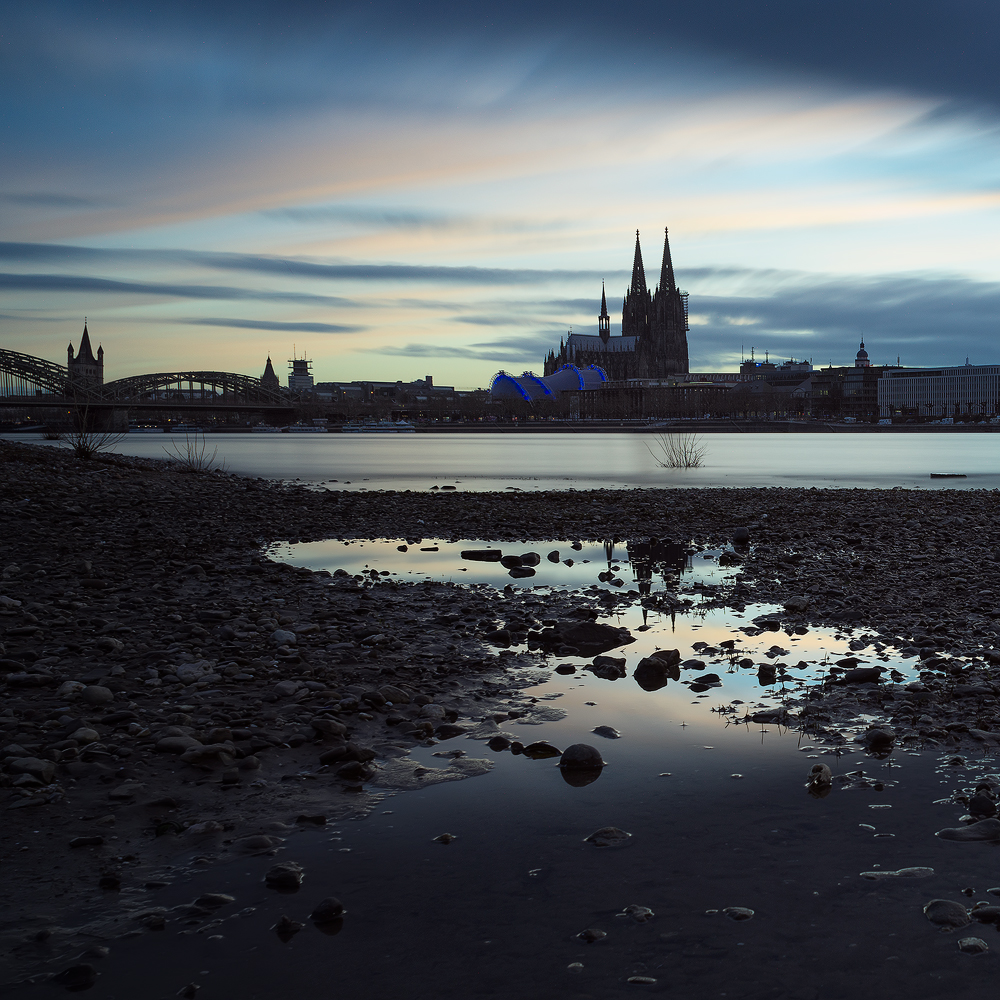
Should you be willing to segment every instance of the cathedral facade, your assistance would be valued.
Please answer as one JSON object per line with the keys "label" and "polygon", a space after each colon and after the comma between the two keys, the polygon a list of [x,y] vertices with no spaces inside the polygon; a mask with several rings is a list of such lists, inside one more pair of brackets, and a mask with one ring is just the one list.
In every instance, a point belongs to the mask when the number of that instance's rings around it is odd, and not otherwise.
{"label": "cathedral facade", "polygon": [[659,284],[651,294],[647,286],[637,230],[632,278],[623,300],[621,336],[612,336],[603,286],[597,336],[572,333],[560,344],[559,352],[550,351],[544,362],[544,375],[550,375],[566,364],[581,368],[591,365],[598,365],[612,381],[636,378],[655,378],[688,372],[688,310],[687,293],[678,289],[675,281],[667,230],[665,239]]}

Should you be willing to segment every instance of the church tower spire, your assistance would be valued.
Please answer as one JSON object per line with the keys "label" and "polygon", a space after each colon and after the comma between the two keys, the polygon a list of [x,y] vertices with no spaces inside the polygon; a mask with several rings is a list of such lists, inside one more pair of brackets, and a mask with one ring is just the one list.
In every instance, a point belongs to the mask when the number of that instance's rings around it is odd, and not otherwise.
{"label": "church tower spire", "polygon": [[660,279],[660,291],[667,293],[672,293],[676,287],[669,243],[668,227],[665,227],[665,237]]}
{"label": "church tower spire", "polygon": [[607,343],[610,337],[610,318],[607,309],[605,289],[603,280],[602,283],[602,296],[601,311],[599,315],[599,335],[602,341]]}
{"label": "church tower spire", "polygon": [[271,391],[278,391],[280,387],[279,379],[274,371],[270,356],[268,354],[265,369],[260,380],[262,387]]}
{"label": "church tower spire", "polygon": [[637,230],[632,279],[630,289],[633,294],[636,293],[645,294],[647,289],[639,237],[639,230]]}
{"label": "church tower spire", "polygon": [[69,378],[81,384],[102,385],[103,381],[104,356],[103,347],[99,346],[96,358],[93,352],[86,318],[78,352],[75,356],[71,342],[68,347],[68,358],[67,365]]}

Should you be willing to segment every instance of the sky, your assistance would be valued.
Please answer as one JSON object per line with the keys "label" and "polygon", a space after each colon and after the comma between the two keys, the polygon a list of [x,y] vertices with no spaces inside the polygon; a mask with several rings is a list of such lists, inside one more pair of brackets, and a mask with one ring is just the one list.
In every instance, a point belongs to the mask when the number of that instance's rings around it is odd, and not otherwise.
{"label": "sky", "polygon": [[838,5],[789,0],[655,0],[522,2],[160,2],[142,11],[133,2],[0,2],[0,347],[63,362],[87,318],[92,338],[105,347],[106,379],[153,371],[224,370],[259,375],[269,353],[282,376],[292,353],[312,359],[316,380],[410,380],[430,374],[439,385],[488,386],[495,371],[536,370],[568,330],[595,334],[603,280],[616,334],[638,228],[650,287],[657,282],[666,226],[679,285],[690,293],[692,371],[733,370],[744,354],[850,364],[862,337],[875,364],[1000,364],[1000,74],[996,74],[1000,6],[976,0],[843,0]]}

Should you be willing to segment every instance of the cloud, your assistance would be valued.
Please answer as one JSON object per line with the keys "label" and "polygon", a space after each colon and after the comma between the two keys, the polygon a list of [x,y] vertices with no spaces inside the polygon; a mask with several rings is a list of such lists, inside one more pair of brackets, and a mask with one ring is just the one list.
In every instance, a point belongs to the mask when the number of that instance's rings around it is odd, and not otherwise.
{"label": "cloud", "polygon": [[23,314],[0,313],[0,321],[5,320],[15,321],[19,323],[28,322],[57,323],[65,323],[66,319],[62,317],[38,316],[27,312]]}
{"label": "cloud", "polygon": [[295,292],[260,291],[224,286],[212,286],[153,282],[123,281],[78,275],[0,273],[0,289],[11,291],[88,292],[108,294],[122,294],[214,300],[248,300],[295,303],[342,307],[357,305],[353,301],[343,298]]}
{"label": "cloud", "polygon": [[719,350],[734,356],[738,343],[746,349],[811,357],[823,362],[845,363],[852,358],[862,337],[875,361],[888,362],[900,354],[905,365],[963,364],[966,354],[986,364],[997,360],[997,317],[1000,313],[1000,282],[977,281],[959,276],[919,274],[860,276],[830,276],[787,271],[726,268],[698,270],[699,283],[737,284],[754,290],[756,294],[717,295],[692,292],[689,343],[692,359],[718,357]]}
{"label": "cloud", "polygon": [[498,340],[477,343],[464,347],[412,343],[399,347],[390,346],[376,349],[375,353],[392,356],[454,358],[525,365],[541,368],[543,356],[550,348],[558,345],[558,335],[536,334],[531,336],[503,338]]}
{"label": "cloud", "polygon": [[482,326],[509,326],[514,322],[509,314],[492,316],[484,315],[471,315],[451,317],[451,321],[455,323]]}
{"label": "cloud", "polygon": [[191,264],[205,268],[325,280],[402,281],[464,285],[511,285],[540,284],[582,279],[599,280],[607,274],[623,275],[627,272],[600,272],[587,270],[517,268],[488,268],[463,266],[360,263],[331,263],[292,257],[169,249],[138,250],[119,248],[110,249],[39,243],[0,242],[0,259],[23,262],[118,264]]}
{"label": "cloud", "polygon": [[329,333],[350,333],[364,331],[367,327],[359,325],[333,324],[314,322],[295,322],[261,321],[227,318],[197,318],[177,321],[185,324],[201,326],[206,325],[230,328],[284,332]]}
{"label": "cloud", "polygon": [[55,193],[0,193],[0,202],[33,207],[70,208],[87,208],[100,206],[106,203],[95,199]]}
{"label": "cloud", "polygon": [[469,220],[461,217],[424,211],[345,205],[317,205],[278,208],[264,210],[259,214],[269,218],[286,219],[291,221],[324,224],[332,222],[341,222],[359,226],[417,230],[428,229],[448,229],[466,225]]}

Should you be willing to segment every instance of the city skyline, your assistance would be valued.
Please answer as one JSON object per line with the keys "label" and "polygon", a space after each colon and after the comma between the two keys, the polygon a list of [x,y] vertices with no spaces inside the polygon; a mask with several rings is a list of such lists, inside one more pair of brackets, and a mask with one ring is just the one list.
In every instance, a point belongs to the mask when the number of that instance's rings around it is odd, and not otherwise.
{"label": "city skyline", "polygon": [[291,14],[259,6],[169,4],[143,15],[124,5],[45,4],[9,9],[0,72],[8,99],[0,167],[0,344],[57,361],[88,315],[92,337],[107,350],[109,377],[188,366],[260,374],[268,352],[277,362],[306,349],[323,380],[423,377],[463,387],[486,386],[496,369],[535,369],[568,329],[595,334],[603,279],[611,315],[620,314],[636,227],[651,244],[669,224],[680,286],[691,293],[690,369],[733,370],[743,350],[847,364],[863,337],[875,361],[920,365],[994,362],[999,283],[996,87],[979,52],[996,36],[997,14],[974,4],[914,4],[901,23],[886,3],[804,14],[781,2],[753,21],[735,4],[714,2],[699,12],[634,3],[616,14],[628,26],[609,32],[606,12],[595,5],[479,11],[475,7],[302,5]]}

